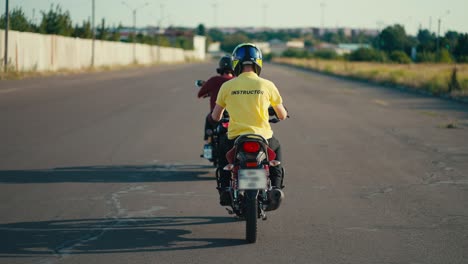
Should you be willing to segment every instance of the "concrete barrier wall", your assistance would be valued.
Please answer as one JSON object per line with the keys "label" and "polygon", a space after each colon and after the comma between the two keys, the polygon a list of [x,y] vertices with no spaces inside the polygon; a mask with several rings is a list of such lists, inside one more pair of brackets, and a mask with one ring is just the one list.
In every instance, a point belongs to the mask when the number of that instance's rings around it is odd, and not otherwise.
{"label": "concrete barrier wall", "polygon": [[[8,53],[9,66],[17,71],[56,71],[62,69],[80,69],[92,66],[92,49],[93,45],[92,40],[66,37],[54,35],[46,35],[34,33],[13,31],[9,30]],[[199,36],[195,36],[194,41],[194,50],[187,51],[179,48],[153,46],[144,44],[139,44],[105,41],[95,40],[95,56],[94,65],[97,67],[102,66],[125,65],[131,64],[135,62],[142,64],[181,62],[189,60],[205,60],[205,37]],[[0,57],[3,61],[5,46],[5,34],[4,30],[0,30]]]}

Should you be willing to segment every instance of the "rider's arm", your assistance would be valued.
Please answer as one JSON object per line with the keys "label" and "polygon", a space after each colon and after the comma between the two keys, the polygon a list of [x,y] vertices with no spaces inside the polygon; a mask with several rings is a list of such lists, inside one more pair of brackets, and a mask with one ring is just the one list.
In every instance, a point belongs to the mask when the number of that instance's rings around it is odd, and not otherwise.
{"label": "rider's arm", "polygon": [[278,104],[280,105],[273,106],[273,108],[275,111],[277,115],[280,120],[284,120],[286,119],[288,115],[287,111],[284,107],[283,104]]}
{"label": "rider's arm", "polygon": [[199,88],[198,94],[198,98],[202,98],[203,96],[203,98],[209,96],[210,86],[209,82],[208,81],[210,80],[206,81],[200,89]]}
{"label": "rider's arm", "polygon": [[225,109],[219,105],[217,104],[216,103],[215,107],[212,112],[211,116],[213,120],[217,122],[220,121],[223,115],[223,113]]}

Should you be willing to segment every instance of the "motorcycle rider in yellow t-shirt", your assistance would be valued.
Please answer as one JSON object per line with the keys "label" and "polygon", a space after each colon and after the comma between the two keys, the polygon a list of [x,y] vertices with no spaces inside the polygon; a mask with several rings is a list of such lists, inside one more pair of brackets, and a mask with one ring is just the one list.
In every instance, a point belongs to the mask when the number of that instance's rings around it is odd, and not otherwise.
{"label": "motorcycle rider in yellow t-shirt", "polygon": [[[233,52],[233,61],[234,73],[237,77],[226,82],[221,86],[212,115],[213,121],[219,121],[222,117],[224,110],[229,112],[230,118],[227,137],[222,144],[221,149],[220,162],[219,166],[221,173],[218,185],[220,188],[220,200],[221,205],[230,205],[230,195],[225,190],[229,186],[230,172],[223,171],[223,167],[228,164],[225,155],[233,146],[235,139],[239,136],[245,134],[259,134],[268,140],[269,145],[276,153],[276,160],[281,161],[281,149],[279,141],[274,136],[269,121],[269,107],[271,106],[280,120],[286,119],[288,115],[278,90],[274,83],[259,76],[262,68],[262,53],[254,44],[244,43],[237,46]],[[281,165],[270,168],[270,178],[273,188],[283,188],[283,178]]]}

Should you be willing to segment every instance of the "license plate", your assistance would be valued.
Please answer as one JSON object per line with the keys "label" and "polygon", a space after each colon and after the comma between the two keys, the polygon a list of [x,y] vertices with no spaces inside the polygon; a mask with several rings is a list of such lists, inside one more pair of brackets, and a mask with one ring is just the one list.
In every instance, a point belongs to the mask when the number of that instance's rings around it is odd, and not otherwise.
{"label": "license plate", "polygon": [[263,169],[249,169],[245,170],[239,170],[238,175],[238,177],[239,189],[244,190],[261,189],[265,189],[267,185],[267,180],[266,171]]}

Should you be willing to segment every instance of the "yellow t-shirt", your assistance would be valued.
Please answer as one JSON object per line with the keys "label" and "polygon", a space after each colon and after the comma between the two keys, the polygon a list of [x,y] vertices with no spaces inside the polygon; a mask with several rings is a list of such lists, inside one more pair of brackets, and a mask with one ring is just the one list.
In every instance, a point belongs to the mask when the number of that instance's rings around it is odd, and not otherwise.
{"label": "yellow t-shirt", "polygon": [[228,130],[228,138],[233,139],[243,134],[248,134],[252,133],[261,135],[267,139],[273,137],[273,132],[268,121],[269,119],[268,109],[270,105],[274,106],[282,104],[282,99],[277,88],[273,82],[262,78],[253,72],[246,72],[241,74],[237,77],[226,82],[221,86],[216,103],[227,110],[230,116],[230,122]]}

